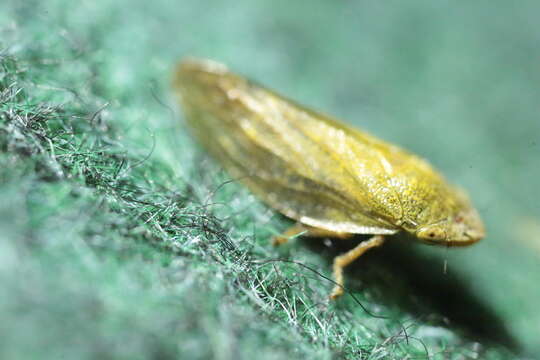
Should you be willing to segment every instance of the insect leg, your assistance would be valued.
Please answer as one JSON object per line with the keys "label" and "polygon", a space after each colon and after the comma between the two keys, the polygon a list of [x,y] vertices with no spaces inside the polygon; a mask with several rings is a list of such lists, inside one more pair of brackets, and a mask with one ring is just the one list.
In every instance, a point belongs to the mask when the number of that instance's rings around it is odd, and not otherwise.
{"label": "insect leg", "polygon": [[272,237],[272,245],[277,246],[282,245],[288,242],[290,238],[291,238],[298,235],[305,235],[308,230],[304,227],[304,225],[300,223],[296,223],[290,227],[284,232],[280,235]]}
{"label": "insect leg", "polygon": [[353,262],[365,252],[371,248],[380,246],[384,241],[384,237],[381,235],[376,235],[366,241],[364,241],[357,245],[357,246],[346,253],[341,255],[334,258],[333,266],[333,270],[334,280],[336,283],[330,295],[330,299],[335,299],[339,297],[343,294],[343,286],[344,282],[343,275],[343,269],[347,266]]}
{"label": "insect leg", "polygon": [[313,227],[300,223],[296,223],[280,235],[272,238],[272,245],[277,246],[284,244],[288,242],[290,238],[297,236],[316,237],[325,237],[345,239],[354,236],[354,234],[333,232],[328,230]]}

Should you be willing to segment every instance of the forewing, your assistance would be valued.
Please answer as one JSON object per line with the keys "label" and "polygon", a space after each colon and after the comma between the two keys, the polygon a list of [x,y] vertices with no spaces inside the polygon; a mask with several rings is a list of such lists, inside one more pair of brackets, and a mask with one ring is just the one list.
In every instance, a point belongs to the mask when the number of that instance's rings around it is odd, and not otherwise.
{"label": "forewing", "polygon": [[[332,124],[274,94],[233,75],[221,75],[218,79],[205,75],[203,81],[199,78],[194,82],[184,84],[182,95],[188,121],[196,136],[211,153],[220,160],[233,177],[237,177],[268,204],[288,216],[306,224],[338,232],[365,233],[394,233],[398,229],[392,222],[392,214],[377,210],[376,201],[372,198],[377,179],[369,176],[369,170],[365,164],[373,156],[366,147]],[[368,159],[359,159],[357,155],[363,151]]]}

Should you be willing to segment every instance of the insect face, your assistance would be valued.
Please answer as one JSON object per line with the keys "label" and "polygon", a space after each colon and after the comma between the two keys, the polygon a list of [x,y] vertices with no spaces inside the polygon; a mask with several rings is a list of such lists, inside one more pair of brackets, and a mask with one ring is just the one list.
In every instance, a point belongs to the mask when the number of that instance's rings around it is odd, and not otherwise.
{"label": "insect face", "polygon": [[483,238],[485,234],[485,230],[478,214],[474,209],[469,209],[466,214],[460,213],[454,216],[434,224],[423,226],[417,230],[416,235],[420,240],[431,244],[451,246],[465,246],[476,242]]}

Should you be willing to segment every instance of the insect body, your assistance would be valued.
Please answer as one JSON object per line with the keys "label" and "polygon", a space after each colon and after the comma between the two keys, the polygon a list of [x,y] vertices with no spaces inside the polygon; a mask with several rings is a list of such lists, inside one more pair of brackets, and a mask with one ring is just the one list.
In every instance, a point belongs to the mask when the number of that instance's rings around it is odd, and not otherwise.
{"label": "insect body", "polygon": [[337,284],[332,293],[333,298],[342,294],[343,268],[368,249],[383,244],[384,236],[404,231],[427,243],[449,246],[470,245],[485,236],[481,219],[464,192],[449,184],[424,160],[402,149],[317,112],[313,111],[229,71],[224,65],[206,60],[188,59],[179,65],[174,78],[174,86],[180,98],[188,125],[197,139],[225,168],[232,176],[236,177],[272,208],[297,221],[296,225],[275,241],[282,242],[290,236],[305,230],[308,236],[335,236],[344,238],[357,234],[374,234],[370,240],[362,242],[354,249],[334,259],[334,275]]}

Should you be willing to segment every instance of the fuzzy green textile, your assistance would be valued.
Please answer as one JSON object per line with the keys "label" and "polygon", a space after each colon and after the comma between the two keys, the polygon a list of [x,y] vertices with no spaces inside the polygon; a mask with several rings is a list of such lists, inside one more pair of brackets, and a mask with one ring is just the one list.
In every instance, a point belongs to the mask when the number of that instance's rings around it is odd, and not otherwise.
{"label": "fuzzy green textile", "polygon": [[[537,112],[540,95],[538,1],[480,1],[456,3],[419,0],[402,2],[310,0],[113,1],[8,0],[0,2],[0,330],[0,358],[5,359],[377,359],[491,359],[536,358],[540,351],[540,195],[535,181],[540,177],[540,123]],[[279,250],[271,247],[268,240],[288,227],[291,222],[270,210],[224,173],[187,135],[170,90],[170,75],[177,60],[188,55],[213,58],[305,104],[331,114],[426,157],[452,181],[466,187],[486,222],[488,237],[474,247],[454,250],[424,246],[404,237],[391,238],[384,247],[368,253],[346,272],[349,294],[335,302],[328,301],[333,256],[353,246],[354,242],[301,239]]]}

